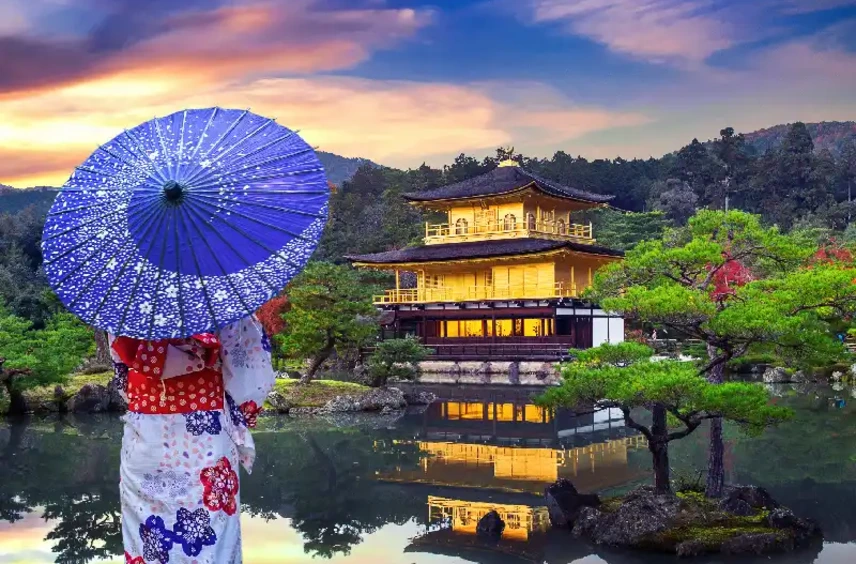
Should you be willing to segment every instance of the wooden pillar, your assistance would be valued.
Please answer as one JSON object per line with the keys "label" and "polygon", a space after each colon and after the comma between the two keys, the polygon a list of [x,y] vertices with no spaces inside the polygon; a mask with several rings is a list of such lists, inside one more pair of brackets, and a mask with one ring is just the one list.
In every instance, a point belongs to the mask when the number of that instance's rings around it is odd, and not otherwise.
{"label": "wooden pillar", "polygon": [[571,265],[571,289],[573,292],[573,297],[577,297],[576,286],[575,270],[575,266]]}
{"label": "wooden pillar", "polygon": [[592,268],[590,266],[588,269],[588,286],[591,287],[593,280]]}
{"label": "wooden pillar", "polygon": [[395,269],[395,284],[396,284],[395,288],[397,291],[400,290],[400,271],[397,269]]}

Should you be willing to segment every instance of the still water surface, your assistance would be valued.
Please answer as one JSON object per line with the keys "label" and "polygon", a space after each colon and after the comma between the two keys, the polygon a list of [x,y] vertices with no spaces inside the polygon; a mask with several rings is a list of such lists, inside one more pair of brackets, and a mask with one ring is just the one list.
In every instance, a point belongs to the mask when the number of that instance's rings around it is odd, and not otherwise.
{"label": "still water surface", "polygon": [[[545,485],[563,476],[572,480],[580,490],[616,493],[648,480],[650,460],[642,442],[609,412],[576,416],[564,411],[553,417],[528,404],[520,391],[456,389],[427,409],[398,416],[331,417],[314,419],[264,418],[256,435],[258,458],[253,476],[243,476],[242,490],[245,561],[249,564],[304,563],[321,560],[354,564],[548,563],[553,564],[660,564],[676,562],[675,558],[603,550],[569,538],[565,532],[547,532],[547,517],[541,494]],[[122,424],[117,416],[87,416],[0,423],[0,564],[122,562],[117,481]],[[733,482],[764,485],[784,504],[821,523],[827,540],[821,545],[785,557],[738,560],[745,563],[836,564],[856,563],[856,395],[850,389],[797,390],[777,388],[778,401],[797,410],[796,419],[757,438],[747,438],[732,428],[727,432],[728,478]],[[673,445],[673,464],[677,474],[691,480],[704,463],[706,434],[702,431]],[[496,508],[508,524],[503,539],[495,546],[482,545],[473,535],[479,517]],[[704,563],[739,562],[735,559],[711,558]]]}

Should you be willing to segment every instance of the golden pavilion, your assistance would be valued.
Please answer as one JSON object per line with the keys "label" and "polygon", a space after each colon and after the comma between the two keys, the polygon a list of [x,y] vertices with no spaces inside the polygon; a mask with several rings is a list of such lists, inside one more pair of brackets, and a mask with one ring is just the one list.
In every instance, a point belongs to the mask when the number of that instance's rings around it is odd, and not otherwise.
{"label": "golden pavilion", "polygon": [[[569,348],[585,348],[623,340],[623,320],[579,299],[599,267],[622,258],[623,253],[596,244],[591,224],[572,223],[574,212],[605,206],[611,197],[563,186],[530,173],[508,159],[489,172],[466,181],[404,196],[412,205],[447,216],[444,223],[425,225],[424,246],[348,257],[356,266],[395,272],[396,285],[374,300],[386,312],[381,318],[391,336],[415,335],[435,350],[437,359],[553,360],[566,354]],[[402,288],[402,273],[415,273],[415,286]]]}

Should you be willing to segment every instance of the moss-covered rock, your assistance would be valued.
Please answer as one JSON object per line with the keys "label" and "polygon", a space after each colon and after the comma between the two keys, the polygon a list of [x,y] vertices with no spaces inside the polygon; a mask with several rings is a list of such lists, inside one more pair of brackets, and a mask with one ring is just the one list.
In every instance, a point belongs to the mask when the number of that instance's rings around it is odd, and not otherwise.
{"label": "moss-covered rock", "polygon": [[[675,495],[656,495],[651,487],[640,487],[623,497],[604,500],[600,507],[583,509],[573,528],[573,534],[601,545],[673,553],[684,557],[712,553],[737,554],[762,554],[793,550],[808,543],[820,534],[817,526],[812,522],[795,517],[788,509],[780,507],[763,489],[750,487],[730,488],[722,501],[708,500],[701,492],[681,492]],[[725,508],[739,508],[740,516]]]}

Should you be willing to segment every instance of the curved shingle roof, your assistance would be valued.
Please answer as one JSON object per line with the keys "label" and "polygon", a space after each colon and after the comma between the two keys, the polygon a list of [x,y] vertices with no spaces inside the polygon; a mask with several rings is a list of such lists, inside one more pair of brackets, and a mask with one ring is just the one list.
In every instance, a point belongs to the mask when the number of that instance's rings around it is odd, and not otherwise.
{"label": "curved shingle roof", "polygon": [[514,239],[429,245],[371,254],[345,256],[347,260],[368,264],[385,264],[429,262],[477,258],[487,258],[517,255],[525,255],[565,248],[580,253],[618,257],[624,257],[623,252],[596,245],[585,244],[572,242],[530,238]]}
{"label": "curved shingle roof", "polygon": [[534,183],[537,188],[543,192],[552,196],[596,203],[604,203],[612,200],[614,196],[603,195],[565,186],[538,176],[519,167],[509,166],[500,166],[482,175],[457,183],[427,191],[403,194],[405,199],[415,202],[452,199],[461,199],[509,193]]}

